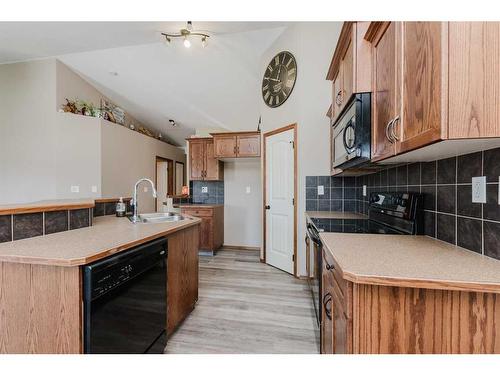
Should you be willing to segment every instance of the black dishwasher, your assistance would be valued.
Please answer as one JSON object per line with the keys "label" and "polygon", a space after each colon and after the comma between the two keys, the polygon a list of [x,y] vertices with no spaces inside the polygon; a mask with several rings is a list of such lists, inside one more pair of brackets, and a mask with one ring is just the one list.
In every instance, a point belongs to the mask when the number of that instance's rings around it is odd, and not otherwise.
{"label": "black dishwasher", "polygon": [[84,353],[130,354],[135,353],[161,353],[166,345],[166,337],[167,297],[166,293],[167,279],[167,241],[164,237],[91,264],[84,267]]}

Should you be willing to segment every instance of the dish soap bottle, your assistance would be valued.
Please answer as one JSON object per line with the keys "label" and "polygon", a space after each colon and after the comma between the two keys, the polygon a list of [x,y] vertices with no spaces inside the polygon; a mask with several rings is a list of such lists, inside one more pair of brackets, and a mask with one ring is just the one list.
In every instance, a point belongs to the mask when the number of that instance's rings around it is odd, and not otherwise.
{"label": "dish soap bottle", "polygon": [[126,205],[124,202],[122,197],[121,196],[116,206],[116,216],[119,217],[124,217],[126,213]]}

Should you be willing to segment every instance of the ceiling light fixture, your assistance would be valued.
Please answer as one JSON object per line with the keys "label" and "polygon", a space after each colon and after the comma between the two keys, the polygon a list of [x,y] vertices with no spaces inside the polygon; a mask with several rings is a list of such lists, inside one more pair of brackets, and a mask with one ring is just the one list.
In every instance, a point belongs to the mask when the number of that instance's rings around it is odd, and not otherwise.
{"label": "ceiling light fixture", "polygon": [[166,42],[169,43],[172,41],[172,38],[182,38],[184,39],[183,43],[186,48],[191,48],[191,38],[196,37],[200,37],[202,46],[206,47],[208,41],[209,35],[205,33],[198,31],[193,31],[192,21],[188,21],[186,27],[180,30],[179,33],[161,33],[165,38]]}

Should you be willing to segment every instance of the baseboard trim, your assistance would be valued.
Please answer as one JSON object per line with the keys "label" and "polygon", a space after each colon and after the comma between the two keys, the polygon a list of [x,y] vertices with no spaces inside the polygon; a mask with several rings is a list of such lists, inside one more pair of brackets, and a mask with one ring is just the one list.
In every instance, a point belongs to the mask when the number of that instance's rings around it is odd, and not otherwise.
{"label": "baseboard trim", "polygon": [[235,250],[254,251],[260,251],[260,247],[243,246],[235,245],[228,245],[224,244],[221,248],[223,250]]}

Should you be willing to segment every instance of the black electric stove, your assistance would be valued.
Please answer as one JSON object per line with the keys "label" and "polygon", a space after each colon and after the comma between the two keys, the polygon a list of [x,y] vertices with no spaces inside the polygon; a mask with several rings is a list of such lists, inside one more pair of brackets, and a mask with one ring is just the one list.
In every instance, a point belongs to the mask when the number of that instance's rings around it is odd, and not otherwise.
{"label": "black electric stove", "polygon": [[318,232],[360,233],[379,234],[421,234],[423,230],[422,216],[419,209],[422,201],[421,194],[413,193],[404,193],[383,192],[379,193],[372,193],[369,200],[368,219],[334,219],[310,218],[310,221]]}

